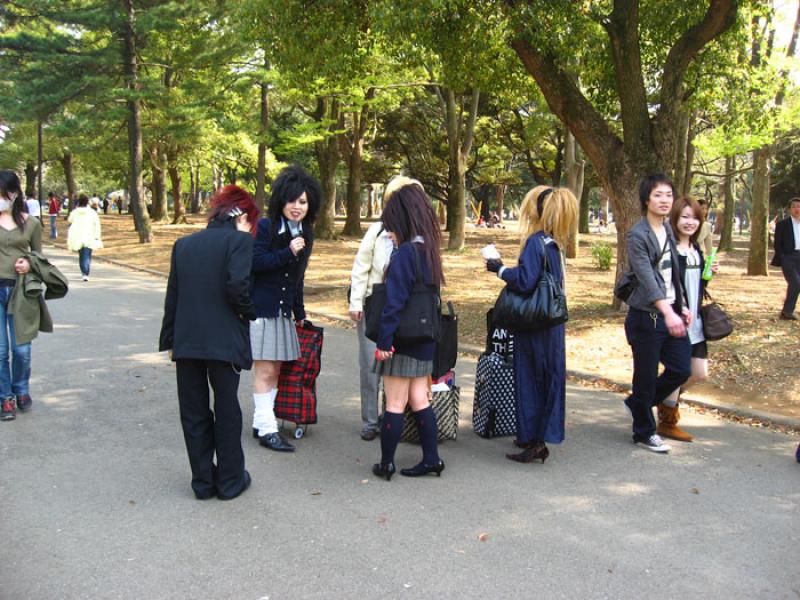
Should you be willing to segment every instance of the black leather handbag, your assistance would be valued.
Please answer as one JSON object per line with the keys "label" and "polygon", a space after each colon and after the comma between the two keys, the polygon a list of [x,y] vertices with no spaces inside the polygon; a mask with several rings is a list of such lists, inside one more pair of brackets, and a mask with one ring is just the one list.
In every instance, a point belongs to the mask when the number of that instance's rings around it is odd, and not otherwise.
{"label": "black leather handbag", "polygon": [[496,324],[514,331],[534,331],[548,328],[565,323],[568,319],[568,314],[566,297],[560,282],[556,280],[550,268],[545,245],[542,240],[543,266],[540,278],[532,294],[526,295],[510,290],[507,286],[502,290],[494,306],[493,317]]}
{"label": "black leather handbag", "polygon": [[447,302],[448,312],[442,314],[440,324],[440,333],[438,338],[434,355],[432,376],[435,380],[441,377],[454,367],[457,361],[458,341],[458,318],[455,312],[452,302]]}
{"label": "black leather handbag", "polygon": [[733,323],[728,315],[718,303],[714,302],[709,293],[705,292],[704,297],[712,302],[701,306],[700,311],[703,327],[703,332],[704,336],[707,341],[718,341],[730,335],[734,329]]}
{"label": "black leather handbag", "polygon": [[[423,280],[419,254],[415,249],[416,261],[416,279],[408,300],[401,314],[399,327],[395,333],[395,337],[407,343],[423,343],[437,341],[440,335],[441,303],[438,286],[425,284]],[[387,300],[386,284],[374,284],[371,295],[366,298],[364,305],[365,333],[367,338],[373,341],[377,341],[379,334],[381,316]]]}

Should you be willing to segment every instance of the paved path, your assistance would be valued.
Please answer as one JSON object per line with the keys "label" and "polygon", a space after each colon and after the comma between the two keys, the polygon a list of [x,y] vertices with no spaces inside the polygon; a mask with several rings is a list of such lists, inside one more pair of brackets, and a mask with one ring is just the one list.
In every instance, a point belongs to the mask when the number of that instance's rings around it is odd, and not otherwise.
{"label": "paved path", "polygon": [[[320,390],[320,423],[300,442],[295,455],[282,455],[260,448],[250,436],[243,439],[253,487],[235,502],[194,501],[177,411],[173,366],[156,349],[165,281],[96,262],[90,283],[79,282],[76,256],[53,253],[74,284],[68,298],[50,303],[58,330],[34,341],[33,411],[0,426],[0,541],[0,599],[323,598],[800,598],[800,467],[793,459],[797,438],[692,414],[684,422],[701,441],[676,447],[668,457],[651,454],[629,443],[629,424],[618,395],[569,386],[567,443],[554,448],[547,464],[519,465],[502,458],[511,440],[481,440],[469,429],[474,361],[464,359],[458,366],[462,397],[460,437],[440,447],[448,468],[440,479],[409,480],[398,476],[390,483],[372,477],[368,468],[378,458],[379,444],[361,442],[354,331],[327,327]],[[402,444],[396,458],[401,467],[416,463],[420,449]],[[240,395],[247,425],[252,413],[249,376],[243,378]]]}

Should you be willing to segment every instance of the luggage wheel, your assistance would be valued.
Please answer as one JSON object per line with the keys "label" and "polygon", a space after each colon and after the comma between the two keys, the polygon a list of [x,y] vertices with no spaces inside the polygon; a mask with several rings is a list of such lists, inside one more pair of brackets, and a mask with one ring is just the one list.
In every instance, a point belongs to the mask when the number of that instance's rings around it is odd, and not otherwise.
{"label": "luggage wheel", "polygon": [[299,440],[303,437],[305,433],[306,427],[302,425],[297,425],[294,431],[294,438]]}

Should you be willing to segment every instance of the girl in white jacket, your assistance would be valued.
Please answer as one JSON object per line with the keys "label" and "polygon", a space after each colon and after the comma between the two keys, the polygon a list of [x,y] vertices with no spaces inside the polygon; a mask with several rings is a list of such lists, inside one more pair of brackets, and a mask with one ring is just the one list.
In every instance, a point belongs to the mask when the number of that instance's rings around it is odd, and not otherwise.
{"label": "girl in white jacket", "polygon": [[90,270],[92,250],[102,248],[100,220],[96,212],[89,207],[89,198],[86,194],[80,193],[77,201],[78,207],[72,211],[68,219],[70,224],[67,243],[69,250],[78,252],[79,258],[79,264],[83,281],[88,281]]}

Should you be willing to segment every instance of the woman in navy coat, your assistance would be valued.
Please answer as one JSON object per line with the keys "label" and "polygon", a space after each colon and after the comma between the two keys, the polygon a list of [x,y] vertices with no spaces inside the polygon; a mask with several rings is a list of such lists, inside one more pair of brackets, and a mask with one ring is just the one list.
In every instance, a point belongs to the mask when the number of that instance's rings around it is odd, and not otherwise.
{"label": "woman in navy coat", "polygon": [[[546,443],[561,443],[564,439],[565,407],[565,329],[563,325],[531,332],[515,332],[514,342],[515,348],[514,356],[517,424],[517,438],[514,443],[523,451],[505,456],[512,460],[526,463],[540,458],[542,462],[550,455]],[[500,259],[487,260],[487,269],[497,274],[511,290],[528,295],[532,294],[542,273],[544,252],[555,278],[563,283],[563,262],[559,245],[565,243],[577,220],[578,202],[569,189],[538,186],[526,195],[520,210],[520,230],[524,241],[517,267],[505,267]]]}
{"label": "woman in navy coat", "polygon": [[300,351],[295,324],[305,321],[304,297],[303,293],[305,272],[313,245],[313,224],[320,205],[321,193],[319,182],[297,165],[284,168],[274,182],[268,208],[268,218],[261,219],[258,223],[253,252],[252,269],[253,273],[252,292],[257,318],[251,325],[250,332],[254,370],[253,396],[254,400],[253,433],[262,446],[279,452],[292,452],[296,448],[279,434],[274,408],[282,362],[297,360]]}

